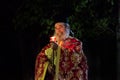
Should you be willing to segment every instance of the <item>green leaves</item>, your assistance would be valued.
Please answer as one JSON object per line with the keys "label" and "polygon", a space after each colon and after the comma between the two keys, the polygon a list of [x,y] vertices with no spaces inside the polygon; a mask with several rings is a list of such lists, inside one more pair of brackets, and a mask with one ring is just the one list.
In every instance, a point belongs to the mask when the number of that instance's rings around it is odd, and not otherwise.
{"label": "green leaves", "polygon": [[[111,23],[112,22],[113,24],[115,24],[115,22],[113,22],[112,21],[113,21],[114,18],[109,14],[112,14],[113,9],[113,5],[110,4],[114,1],[112,0],[111,0],[107,2],[100,1],[96,2],[92,0],[89,3],[88,0],[83,0],[79,2],[77,2],[74,6],[74,11],[75,11],[73,15],[72,13],[72,15],[68,17],[71,27],[72,30],[76,33],[75,36],[79,38],[80,37],[90,38],[94,38],[98,37],[102,34],[107,35],[111,35],[111,32],[114,36],[115,32],[113,31],[111,31],[113,30],[109,28],[112,26],[115,26],[113,25],[110,25]],[[102,7],[101,8],[98,6],[102,5]]]}
{"label": "green leaves", "polygon": [[50,33],[50,32],[54,30],[54,27],[53,27],[56,20],[59,20],[59,18],[67,18],[71,27],[71,28],[75,33],[75,37],[80,38],[84,37],[87,38],[93,38],[98,36],[104,32],[104,34],[111,33],[110,28],[110,26],[115,26],[116,23],[114,19],[111,15],[113,11],[114,8],[113,8],[115,4],[114,0],[100,1],[90,0],[69,0],[69,2],[68,2],[64,0],[57,1],[55,0],[47,0],[49,1],[43,0],[29,0],[31,1],[26,0],[22,6],[21,4],[21,6],[16,14],[16,15],[13,20],[14,25],[15,23],[15,28],[16,30],[20,29],[23,30],[27,28],[37,26],[34,24],[39,24],[37,25],[41,27],[41,31],[40,34],[46,34],[46,35]]}

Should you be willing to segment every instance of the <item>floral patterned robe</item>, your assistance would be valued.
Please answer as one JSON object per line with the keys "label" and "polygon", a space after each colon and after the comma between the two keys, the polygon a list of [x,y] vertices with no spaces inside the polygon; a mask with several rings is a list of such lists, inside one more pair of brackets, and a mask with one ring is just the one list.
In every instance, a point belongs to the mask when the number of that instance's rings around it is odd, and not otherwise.
{"label": "floral patterned robe", "polygon": [[[43,48],[41,52],[38,55],[36,59],[35,70],[35,80],[43,80],[47,79],[44,77],[48,77],[48,80],[88,80],[87,77],[87,73],[88,69],[86,56],[84,54],[82,48],[82,42],[77,39],[73,37],[67,37],[69,38],[65,39],[63,44],[61,45],[60,50],[60,60],[58,60],[59,62],[59,68],[58,79],[53,78],[56,76],[46,76],[47,74],[47,70],[49,63],[50,65],[49,58],[51,58],[53,53],[52,50],[50,52],[51,46],[50,48],[50,44],[49,44]],[[48,49],[48,53],[46,53],[47,51]]]}

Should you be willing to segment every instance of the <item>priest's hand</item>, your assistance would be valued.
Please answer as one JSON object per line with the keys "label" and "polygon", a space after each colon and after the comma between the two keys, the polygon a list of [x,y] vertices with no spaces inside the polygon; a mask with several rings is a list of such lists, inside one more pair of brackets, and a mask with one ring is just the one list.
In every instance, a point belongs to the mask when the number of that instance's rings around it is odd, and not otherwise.
{"label": "priest's hand", "polygon": [[49,74],[50,74],[54,75],[55,73],[55,66],[52,66],[50,63],[48,66],[48,70]]}
{"label": "priest's hand", "polygon": [[58,46],[55,42],[51,42],[51,46],[53,50],[55,50],[59,47]]}

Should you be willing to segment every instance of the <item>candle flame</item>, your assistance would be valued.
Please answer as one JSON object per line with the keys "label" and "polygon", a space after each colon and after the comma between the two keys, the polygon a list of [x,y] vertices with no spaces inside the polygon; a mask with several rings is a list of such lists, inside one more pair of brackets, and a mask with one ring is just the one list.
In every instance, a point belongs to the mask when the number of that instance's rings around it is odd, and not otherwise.
{"label": "candle flame", "polygon": [[51,36],[53,37],[50,37],[50,41],[55,42],[56,40],[55,36]]}

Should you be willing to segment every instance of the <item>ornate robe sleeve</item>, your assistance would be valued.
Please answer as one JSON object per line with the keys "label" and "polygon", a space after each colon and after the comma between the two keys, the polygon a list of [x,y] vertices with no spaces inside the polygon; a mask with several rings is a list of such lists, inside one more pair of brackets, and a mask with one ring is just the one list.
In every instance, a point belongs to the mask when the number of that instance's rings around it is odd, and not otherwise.
{"label": "ornate robe sleeve", "polygon": [[69,51],[72,51],[72,59],[71,57],[72,61],[73,65],[74,63],[74,68],[73,73],[75,74],[74,77],[76,74],[79,79],[83,78],[81,79],[83,80],[89,80],[87,78],[88,72],[87,74],[88,67],[87,63],[87,59],[84,53],[83,52],[82,46],[82,42],[78,40],[73,38],[72,40],[71,38],[71,42],[74,44],[71,44],[70,48],[71,50]]}
{"label": "ornate robe sleeve", "polygon": [[47,64],[48,59],[46,55],[45,54],[45,50],[50,47],[49,43],[48,45],[44,47],[38,55],[36,59],[35,70],[35,80],[44,80],[44,75],[45,77],[44,73],[45,75],[45,69],[47,68],[48,62]]}
{"label": "ornate robe sleeve", "polygon": [[83,51],[82,46],[82,42],[77,42],[77,44],[75,48],[75,50],[80,56],[79,55],[80,63],[78,65],[82,71],[82,76],[83,80],[89,80],[87,79],[88,77],[88,70],[87,59]]}

